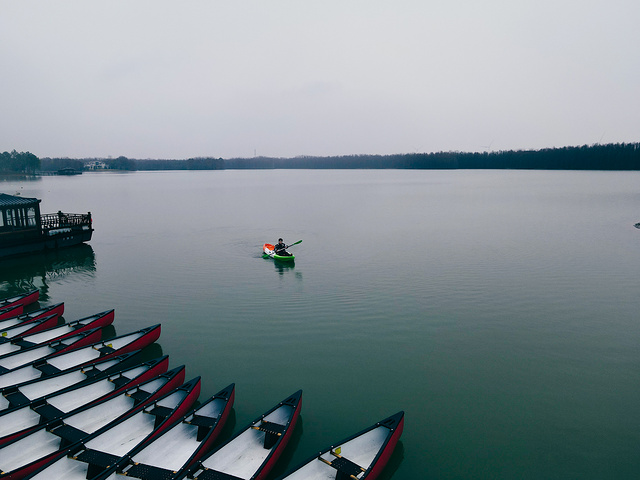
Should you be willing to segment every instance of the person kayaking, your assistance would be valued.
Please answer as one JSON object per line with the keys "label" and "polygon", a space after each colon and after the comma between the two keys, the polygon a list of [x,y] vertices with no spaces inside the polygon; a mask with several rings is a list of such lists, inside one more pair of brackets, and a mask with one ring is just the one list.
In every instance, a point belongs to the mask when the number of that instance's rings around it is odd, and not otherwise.
{"label": "person kayaking", "polygon": [[285,245],[282,238],[279,238],[274,250],[276,255],[283,256],[289,256],[293,255],[291,253],[286,251],[287,245]]}

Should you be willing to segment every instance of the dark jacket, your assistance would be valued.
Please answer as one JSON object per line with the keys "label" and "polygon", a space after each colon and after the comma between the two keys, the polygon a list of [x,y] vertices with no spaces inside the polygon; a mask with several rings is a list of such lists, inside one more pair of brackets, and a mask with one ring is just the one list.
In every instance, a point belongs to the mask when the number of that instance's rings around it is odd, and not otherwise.
{"label": "dark jacket", "polygon": [[286,248],[287,247],[284,243],[280,244],[276,243],[275,246],[275,253],[279,255],[287,255]]}

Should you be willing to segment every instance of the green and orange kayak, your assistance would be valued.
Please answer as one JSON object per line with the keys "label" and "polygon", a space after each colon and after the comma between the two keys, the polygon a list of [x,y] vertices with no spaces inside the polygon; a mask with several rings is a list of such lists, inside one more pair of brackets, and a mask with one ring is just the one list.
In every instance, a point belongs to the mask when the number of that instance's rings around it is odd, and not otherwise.
{"label": "green and orange kayak", "polygon": [[279,255],[275,253],[275,246],[266,242],[263,246],[263,257],[265,258],[269,257],[274,259],[274,260],[291,262],[294,261],[295,256],[293,254],[285,255]]}

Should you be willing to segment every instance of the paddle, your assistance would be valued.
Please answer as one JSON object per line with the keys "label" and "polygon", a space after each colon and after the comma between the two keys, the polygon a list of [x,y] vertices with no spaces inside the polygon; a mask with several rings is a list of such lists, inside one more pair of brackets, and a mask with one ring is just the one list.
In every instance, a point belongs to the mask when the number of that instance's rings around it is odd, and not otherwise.
{"label": "paddle", "polygon": [[302,242],[302,240],[300,240],[296,242],[285,247],[286,248],[290,248],[290,247],[298,244]]}

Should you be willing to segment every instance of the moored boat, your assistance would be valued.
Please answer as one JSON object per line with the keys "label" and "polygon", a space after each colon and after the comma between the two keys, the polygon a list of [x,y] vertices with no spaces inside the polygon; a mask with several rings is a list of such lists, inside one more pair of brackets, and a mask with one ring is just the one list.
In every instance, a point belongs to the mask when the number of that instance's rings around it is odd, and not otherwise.
{"label": "moored boat", "polygon": [[[58,319],[57,315],[47,317],[25,324],[21,324],[10,328],[2,332],[0,339],[0,356],[10,352],[20,350],[53,340],[60,340],[79,333],[96,328],[102,328],[112,323],[114,318],[114,310],[110,310],[59,325],[55,325]],[[42,330],[39,325],[34,325],[39,322],[44,323],[54,323],[51,327]]]}
{"label": "moored boat", "polygon": [[120,473],[132,479],[149,480],[160,478],[168,479],[176,476],[178,472],[184,471],[191,466],[209,450],[220,433],[225,424],[233,405],[235,396],[235,384],[230,384],[187,415],[179,422],[169,427],[153,441],[147,442],[133,450],[129,451],[119,462],[94,480],[116,480]]}
{"label": "moored boat", "polygon": [[83,214],[64,213],[60,211],[54,214],[40,214],[40,200],[36,198],[29,198],[4,194],[0,193],[0,257],[26,254],[75,245],[89,241],[93,233],[91,213]]}
{"label": "moored boat", "polygon": [[23,307],[35,302],[39,299],[39,289],[35,289],[30,291],[20,294],[0,299],[0,309],[4,309],[8,307],[15,306],[23,306]]}
{"label": "moored boat", "polygon": [[52,315],[61,316],[64,312],[64,303],[59,303],[36,310],[0,320],[0,332],[1,332],[11,327],[23,324],[42,318]]}
{"label": "moored boat", "polygon": [[94,343],[68,352],[52,355],[3,373],[0,370],[0,388],[55,374],[64,370],[90,364],[101,359],[106,359],[144,348],[157,340],[160,336],[161,326],[157,324],[134,332]]}
{"label": "moored boat", "polygon": [[16,351],[0,356],[0,374],[7,373],[10,371],[44,358],[71,351],[83,346],[89,345],[99,340],[103,334],[100,328],[79,333],[61,340],[55,340],[42,344],[29,347],[22,350]]}
{"label": "moored boat", "polygon": [[93,379],[116,373],[131,363],[138,363],[132,359],[141,352],[134,351],[105,359],[100,359],[88,365],[72,368],[47,376],[26,381],[18,384],[0,388],[0,409],[4,410],[26,404],[41,397],[45,396],[75,385],[80,385]]}
{"label": "moored boat", "polygon": [[107,376],[94,379],[87,383],[70,387],[46,396],[41,396],[28,403],[15,407],[0,412],[0,445],[8,442],[19,432],[23,434],[35,428],[39,425],[52,421],[80,407],[105,400],[110,397],[166,372],[168,368],[168,355],[136,366],[128,368]]}
{"label": "moored boat", "polygon": [[24,307],[23,309],[23,305],[19,304],[15,305],[3,308],[0,308],[0,320],[17,316],[23,313]]}
{"label": "moored boat", "polygon": [[200,391],[200,377],[196,377],[153,403],[137,409],[113,422],[81,442],[64,451],[45,467],[26,478],[44,480],[75,480],[94,479],[124,458],[130,451],[138,446],[148,444],[164,432],[178,419],[184,415],[196,401]]}
{"label": "moored boat", "polygon": [[224,479],[234,479],[261,480],[265,478],[281,455],[292,434],[301,409],[302,390],[299,390],[258,418],[242,430],[226,443],[201,460],[197,461],[194,466],[182,474],[176,475],[176,479],[188,478],[201,480]]}
{"label": "moored boat", "polygon": [[0,469],[3,473],[2,480],[23,478],[55,460],[62,451],[75,444],[84,440],[109,424],[140,407],[150,403],[176,388],[184,382],[185,368],[181,366],[110,398],[104,401],[77,409],[53,421],[42,425],[38,428],[5,444],[0,447]]}
{"label": "moored boat", "polygon": [[337,479],[374,480],[381,472],[387,463],[402,433],[404,422],[404,412],[399,412],[393,415],[315,455],[276,480],[316,480]]}
{"label": "moored boat", "polygon": [[[8,328],[0,332],[0,356],[15,350],[10,347],[6,345],[18,341],[23,337],[34,335],[39,332],[48,330],[54,327],[58,324],[58,315],[55,314],[39,318],[18,324]],[[19,347],[15,345],[15,349],[24,348],[24,344]],[[55,336],[50,338],[51,339],[55,338]]]}

